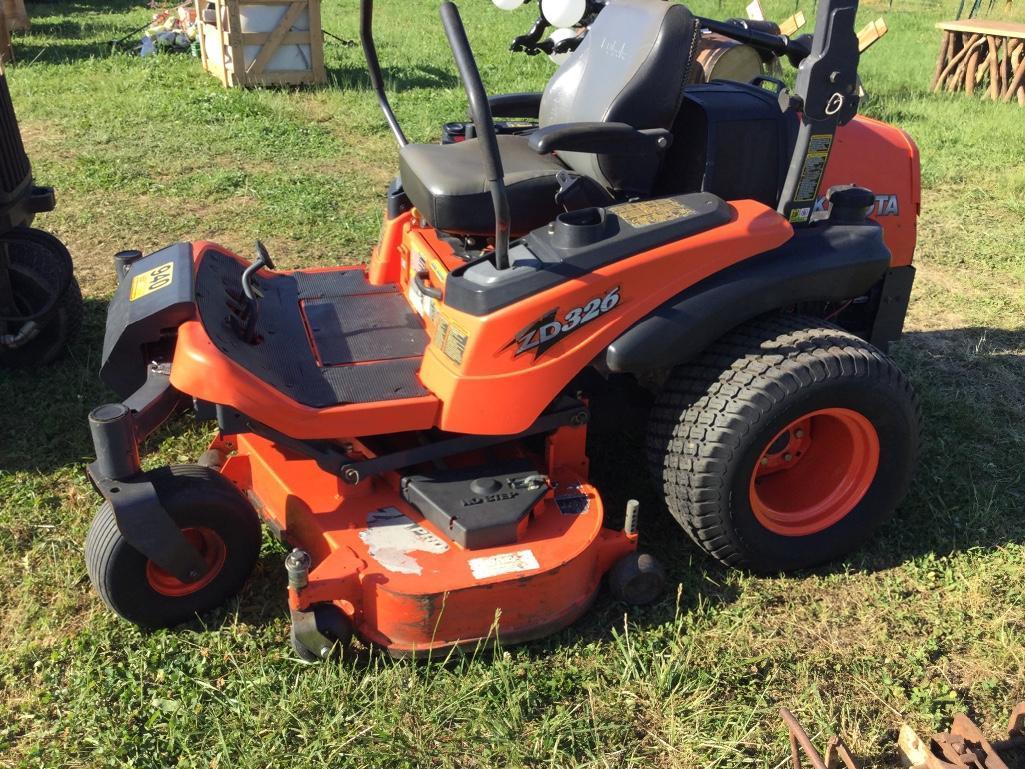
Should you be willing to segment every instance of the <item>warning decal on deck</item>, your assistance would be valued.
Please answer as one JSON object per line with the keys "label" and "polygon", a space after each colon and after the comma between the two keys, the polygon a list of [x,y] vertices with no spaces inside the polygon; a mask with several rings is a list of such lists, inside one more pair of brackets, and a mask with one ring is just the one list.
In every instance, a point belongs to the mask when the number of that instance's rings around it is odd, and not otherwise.
{"label": "warning decal on deck", "polygon": [[473,576],[477,579],[484,579],[511,573],[533,571],[540,568],[538,561],[531,550],[527,549],[492,556],[469,559],[469,563]]}
{"label": "warning decal on deck", "polygon": [[422,567],[410,553],[421,552],[440,554],[448,550],[448,545],[440,538],[423,527],[415,523],[398,509],[390,507],[370,511],[367,518],[367,529],[359,532],[360,539],[367,545],[370,556],[389,572],[422,575]]}
{"label": "warning decal on deck", "polygon": [[694,210],[671,198],[652,200],[629,203],[613,206],[609,210],[614,213],[623,221],[636,228],[665,223],[690,216],[695,214]]}

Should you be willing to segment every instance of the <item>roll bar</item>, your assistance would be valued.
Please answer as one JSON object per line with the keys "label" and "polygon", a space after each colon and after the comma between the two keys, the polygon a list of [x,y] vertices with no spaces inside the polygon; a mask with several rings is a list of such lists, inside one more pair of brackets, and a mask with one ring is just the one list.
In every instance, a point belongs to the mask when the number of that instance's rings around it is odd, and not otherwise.
{"label": "roll bar", "polygon": [[360,39],[373,89],[386,120],[400,148],[409,143],[391,107],[385,91],[383,77],[373,37],[373,0],[360,0]]}
{"label": "roll bar", "polygon": [[511,225],[511,217],[498,142],[488,99],[457,8],[450,0],[446,0],[441,6],[440,12],[443,25],[468,99],[471,116],[476,128],[478,142],[484,161],[485,173],[490,189],[496,219],[495,262],[496,268],[503,269],[509,266],[508,253]]}
{"label": "roll bar", "polygon": [[860,100],[857,75],[860,53],[855,26],[858,0],[820,0],[810,50],[800,62],[791,103],[800,113],[801,121],[789,167],[777,210],[793,225],[802,225],[810,223],[832,147],[836,129],[856,117]]}

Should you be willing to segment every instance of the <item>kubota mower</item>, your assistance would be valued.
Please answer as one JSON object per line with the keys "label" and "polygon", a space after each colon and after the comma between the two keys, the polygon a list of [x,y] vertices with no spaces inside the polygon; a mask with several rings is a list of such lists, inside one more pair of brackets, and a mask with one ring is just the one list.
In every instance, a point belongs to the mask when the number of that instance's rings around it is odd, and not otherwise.
{"label": "kubota mower", "polygon": [[[401,174],[388,192],[386,219],[368,266],[278,271],[262,245],[252,263],[210,242],[180,243],[149,255],[121,254],[121,282],[109,310],[101,375],[123,401],[95,408],[89,419],[97,455],[88,472],[104,499],[85,544],[90,578],[104,601],[120,615],[143,626],[170,626],[225,601],[240,589],[258,553],[261,520],[293,550],[286,560],[294,646],[307,659],[325,657],[354,630],[366,641],[403,656],[488,640],[523,641],[563,628],[588,609],[606,575],[613,595],[631,604],[654,600],[665,578],[655,559],[637,552],[638,510],[631,504],[624,528],[607,527],[601,495],[589,480],[585,440],[594,387],[622,378],[663,382],[651,413],[647,455],[671,513],[698,544],[724,563],[772,573],[837,559],[865,540],[905,495],[917,450],[918,418],[913,390],[882,349],[900,334],[910,291],[919,189],[918,153],[903,131],[858,116],[856,0],[821,0],[813,43],[726,25],[726,32],[800,61],[795,91],[726,82],[685,88],[699,25],[686,7],[661,0],[613,0],[543,92],[487,97],[455,6],[443,2],[441,12],[479,138],[445,145],[409,144],[388,102],[373,42],[370,0],[363,0],[363,43],[374,88],[400,148]],[[184,405],[218,428],[200,464],[140,471],[139,443]],[[495,135],[492,116],[538,120],[528,135]]]}

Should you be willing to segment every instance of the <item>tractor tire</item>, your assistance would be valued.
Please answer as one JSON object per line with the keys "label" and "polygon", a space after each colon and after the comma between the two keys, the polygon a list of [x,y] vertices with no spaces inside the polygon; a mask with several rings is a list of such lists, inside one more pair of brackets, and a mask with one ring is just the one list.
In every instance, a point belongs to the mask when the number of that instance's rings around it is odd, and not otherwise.
{"label": "tractor tire", "polygon": [[671,513],[697,545],[726,565],[767,573],[806,568],[837,559],[860,547],[901,502],[909,487],[919,449],[920,409],[913,388],[890,358],[862,339],[819,318],[772,314],[747,323],[711,345],[698,359],[672,371],[651,413],[647,438],[647,459]]}
{"label": "tractor tire", "polygon": [[92,584],[105,604],[123,618],[143,628],[172,627],[223,604],[239,592],[254,565],[259,553],[261,537],[260,521],[253,507],[229,481],[210,469],[192,465],[176,465],[152,471],[147,474],[167,512],[202,554],[210,570],[196,582],[184,583],[159,567],[133,548],[121,535],[110,502],[105,502],[94,517],[85,544],[87,570]]}
{"label": "tractor tire", "polygon": [[[73,276],[71,255],[60,240],[46,232],[26,227],[17,227],[0,237],[7,244],[10,261],[10,279],[18,314],[22,316],[34,315],[51,307],[39,333],[18,347],[10,348],[0,347],[0,366],[11,368],[29,368],[51,363],[61,355],[80,327],[83,315],[83,301],[79,285]],[[0,333],[13,334],[19,330],[21,324],[5,323],[0,318]]]}

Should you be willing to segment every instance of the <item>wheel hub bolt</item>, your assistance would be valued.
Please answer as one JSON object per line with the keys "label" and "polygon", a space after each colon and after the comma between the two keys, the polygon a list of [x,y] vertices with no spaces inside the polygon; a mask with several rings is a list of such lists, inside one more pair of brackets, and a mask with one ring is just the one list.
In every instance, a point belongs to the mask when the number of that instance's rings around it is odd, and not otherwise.
{"label": "wheel hub bolt", "polygon": [[768,465],[769,461],[767,457],[763,457],[760,461],[760,465],[764,466]]}
{"label": "wheel hub bolt", "polygon": [[794,433],[795,437],[799,439],[804,437],[804,433],[803,429],[796,429]]}
{"label": "wheel hub bolt", "polygon": [[791,461],[793,457],[790,453],[788,453],[784,455],[784,461],[788,461],[787,462]]}

